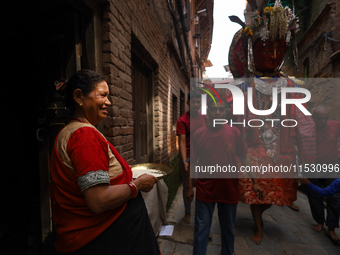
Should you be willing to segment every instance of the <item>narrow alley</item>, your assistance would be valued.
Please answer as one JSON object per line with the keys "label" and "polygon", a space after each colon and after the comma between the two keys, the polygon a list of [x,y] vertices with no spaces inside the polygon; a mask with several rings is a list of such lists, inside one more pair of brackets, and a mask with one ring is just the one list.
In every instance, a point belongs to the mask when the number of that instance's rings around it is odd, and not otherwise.
{"label": "narrow alley", "polygon": [[[326,235],[327,231],[325,226],[321,233],[317,233],[311,229],[314,223],[312,218],[307,197],[304,193],[298,191],[298,200],[294,203],[300,208],[299,212],[294,211],[287,207],[273,206],[264,213],[264,237],[260,245],[255,245],[250,239],[255,230],[255,226],[253,222],[249,206],[240,202],[238,205],[235,228],[235,233],[236,237],[234,255],[259,255],[284,254],[305,255],[309,254],[328,255],[335,255],[340,254],[340,247],[335,246]],[[174,231],[172,236],[158,237],[162,255],[191,255],[193,248],[194,222],[194,215],[191,216],[191,224],[186,224],[181,222],[184,212],[182,193],[182,185],[178,190],[174,201],[167,215],[167,224],[174,225]],[[213,235],[212,239],[209,243],[208,248],[207,255],[215,255],[219,254],[221,246],[220,241],[220,232],[216,207],[214,213],[213,221],[211,231]],[[193,213],[195,204],[193,201],[192,206]],[[339,229],[336,230],[337,235],[340,235]]]}

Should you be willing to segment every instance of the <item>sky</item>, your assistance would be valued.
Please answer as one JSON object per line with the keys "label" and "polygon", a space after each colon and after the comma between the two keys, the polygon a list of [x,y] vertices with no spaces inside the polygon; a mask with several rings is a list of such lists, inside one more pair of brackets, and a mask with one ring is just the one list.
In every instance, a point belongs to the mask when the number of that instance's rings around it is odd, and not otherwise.
{"label": "sky", "polygon": [[214,4],[213,17],[214,19],[212,43],[210,52],[208,58],[214,66],[206,68],[206,75],[210,78],[223,78],[228,76],[223,66],[228,64],[228,57],[229,49],[232,39],[234,35],[241,27],[239,24],[231,22],[227,16],[235,15],[239,17],[242,21],[245,21],[244,14],[245,4],[246,0],[214,0]]}

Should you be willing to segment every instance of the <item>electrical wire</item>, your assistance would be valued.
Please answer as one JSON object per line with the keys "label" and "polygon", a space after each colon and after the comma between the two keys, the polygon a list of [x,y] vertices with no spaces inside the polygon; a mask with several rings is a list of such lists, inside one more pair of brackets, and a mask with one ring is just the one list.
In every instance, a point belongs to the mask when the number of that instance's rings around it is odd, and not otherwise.
{"label": "electrical wire", "polygon": [[328,37],[327,34],[324,34],[325,40],[323,48],[324,52],[325,51],[329,50],[331,48],[326,49],[326,45],[327,41],[328,40],[336,42],[340,42],[340,40],[337,40],[331,37]]}

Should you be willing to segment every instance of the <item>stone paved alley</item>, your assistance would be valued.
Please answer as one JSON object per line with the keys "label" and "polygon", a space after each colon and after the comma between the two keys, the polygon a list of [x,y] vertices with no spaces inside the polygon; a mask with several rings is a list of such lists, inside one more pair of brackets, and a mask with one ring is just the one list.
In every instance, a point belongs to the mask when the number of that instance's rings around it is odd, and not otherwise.
{"label": "stone paved alley", "polygon": [[[239,255],[255,255],[284,254],[307,255],[315,254],[320,255],[340,255],[340,247],[335,246],[326,235],[326,227],[321,233],[317,233],[312,230],[314,222],[311,215],[308,202],[306,195],[299,191],[297,201],[294,203],[301,208],[299,212],[294,211],[287,207],[273,206],[264,213],[264,237],[260,245],[255,245],[250,239],[254,232],[255,228],[252,218],[249,206],[240,202],[237,211],[235,230],[236,237],[234,254]],[[158,237],[158,241],[163,255],[191,255],[193,250],[194,217],[193,212],[191,219],[191,223],[187,224],[180,222],[184,214],[184,209],[182,195],[182,186],[178,189],[176,197],[167,215],[167,224],[174,225],[174,234],[170,237]],[[209,242],[207,255],[218,255],[221,249],[220,242],[220,232],[217,214],[217,207],[215,209],[211,231],[213,235],[212,241]],[[340,237],[340,232],[338,228],[335,233]],[[192,212],[196,211],[192,202]]]}

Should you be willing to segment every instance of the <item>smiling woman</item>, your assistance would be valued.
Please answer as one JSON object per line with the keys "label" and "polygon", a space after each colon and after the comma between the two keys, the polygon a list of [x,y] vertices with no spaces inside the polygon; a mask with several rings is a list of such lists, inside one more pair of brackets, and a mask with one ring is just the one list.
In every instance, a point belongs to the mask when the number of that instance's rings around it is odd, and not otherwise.
{"label": "smiling woman", "polygon": [[114,147],[95,127],[101,120],[105,119],[108,113],[107,108],[112,104],[108,99],[109,92],[107,84],[103,77],[95,72],[88,70],[81,70],[72,76],[66,83],[63,89],[66,106],[70,109],[72,116],[70,123],[63,128],[56,138],[51,158],[51,183],[52,219],[55,224],[57,239],[54,245],[59,252],[70,254],[144,254],[159,255],[160,251],[146,209],[143,199],[139,191],[149,192],[153,187],[158,180],[155,176],[145,174],[132,181],[132,172],[126,161],[122,158]]}
{"label": "smiling woman", "polygon": [[80,120],[83,122],[88,123],[93,125],[97,125],[101,120],[105,119],[108,113],[107,108],[112,104],[108,99],[109,92],[107,83],[104,79],[104,77],[90,70],[81,70],[74,75],[67,81],[65,91],[65,97],[66,105],[70,110],[73,118]]}
{"label": "smiling woman", "polygon": [[80,107],[76,109],[78,110],[76,114],[79,115],[78,118],[83,118],[84,120],[88,120],[91,124],[96,125],[102,120],[106,118],[107,114],[108,114],[107,109],[112,103],[108,100],[108,87],[107,82],[103,81],[98,83],[94,90],[85,97],[80,89],[74,90],[74,96]]}

